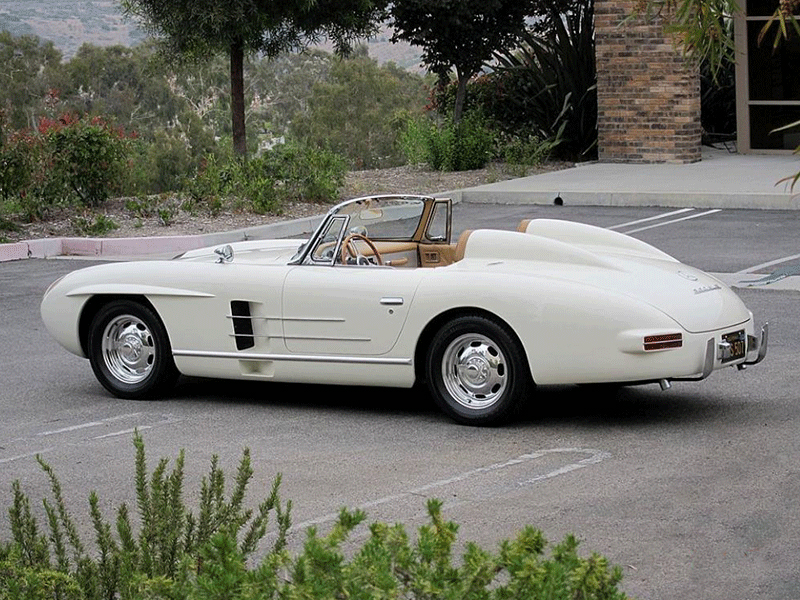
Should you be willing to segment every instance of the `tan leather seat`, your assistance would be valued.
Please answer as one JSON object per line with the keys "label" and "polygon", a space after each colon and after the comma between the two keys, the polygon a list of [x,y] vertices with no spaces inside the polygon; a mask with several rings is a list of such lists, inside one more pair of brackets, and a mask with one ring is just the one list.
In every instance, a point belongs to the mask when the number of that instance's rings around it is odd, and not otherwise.
{"label": "tan leather seat", "polygon": [[457,262],[463,259],[466,247],[467,241],[473,230],[464,230],[460,235],[455,249],[454,256],[454,262]]}
{"label": "tan leather seat", "polygon": [[522,233],[526,233],[527,231],[528,226],[531,221],[531,219],[523,219],[519,224],[517,228],[517,231]]}

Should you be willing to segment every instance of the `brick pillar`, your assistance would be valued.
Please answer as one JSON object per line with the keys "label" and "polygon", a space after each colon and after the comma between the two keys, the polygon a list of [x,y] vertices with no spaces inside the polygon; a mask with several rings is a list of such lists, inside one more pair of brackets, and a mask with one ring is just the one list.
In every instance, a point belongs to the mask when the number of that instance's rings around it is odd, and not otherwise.
{"label": "brick pillar", "polygon": [[660,162],[691,163],[701,159],[700,87],[698,69],[688,66],[659,21],[646,22],[642,17],[622,26],[618,24],[633,11],[636,0],[595,0],[595,23],[598,102],[598,148],[600,161],[645,163]]}

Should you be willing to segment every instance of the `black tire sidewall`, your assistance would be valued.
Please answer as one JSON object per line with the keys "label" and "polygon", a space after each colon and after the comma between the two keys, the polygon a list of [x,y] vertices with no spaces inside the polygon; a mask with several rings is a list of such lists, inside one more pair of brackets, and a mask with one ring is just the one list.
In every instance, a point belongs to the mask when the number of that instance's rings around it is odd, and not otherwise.
{"label": "black tire sidewall", "polygon": [[[527,393],[529,376],[526,362],[518,341],[504,326],[493,320],[482,316],[461,316],[443,326],[434,337],[429,347],[426,358],[426,373],[429,389],[438,406],[447,414],[457,422],[470,425],[495,425],[504,423],[514,414],[522,399]],[[507,375],[508,381],[502,396],[490,406],[479,409],[468,409],[452,398],[443,381],[442,364],[445,352],[450,343],[458,337],[470,333],[479,334],[488,338],[497,345],[506,358]]]}
{"label": "black tire sidewall", "polygon": [[[132,300],[115,300],[103,306],[93,318],[88,336],[88,353],[91,366],[98,380],[109,392],[118,397],[128,399],[143,399],[152,398],[171,387],[177,377],[177,372],[173,359],[167,332],[157,315],[148,307]],[[129,315],[140,320],[147,326],[154,340],[155,358],[152,369],[147,377],[141,382],[130,384],[119,380],[109,370],[104,359],[102,349],[102,337],[107,326],[111,320],[124,315]]]}

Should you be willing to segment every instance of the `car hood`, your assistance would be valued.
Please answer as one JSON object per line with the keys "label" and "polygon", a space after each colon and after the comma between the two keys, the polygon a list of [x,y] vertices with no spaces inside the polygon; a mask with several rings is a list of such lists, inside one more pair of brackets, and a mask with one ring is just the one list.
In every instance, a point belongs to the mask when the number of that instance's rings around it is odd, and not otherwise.
{"label": "car hood", "polygon": [[[717,278],[680,262],[666,254],[638,240],[605,230],[598,236],[578,238],[556,239],[555,235],[478,230],[470,236],[462,263],[457,263],[455,267],[485,270],[505,270],[516,275],[532,278],[531,284],[535,289],[535,278],[568,281],[586,288],[586,302],[592,302],[592,288],[631,297],[657,308],[672,318],[687,331],[695,333],[733,326],[746,322],[752,316],[738,296]],[[579,226],[593,230],[598,228]]]}
{"label": "car hood", "polygon": [[217,262],[221,259],[217,251],[227,246],[232,250],[232,260],[237,263],[260,264],[279,264],[286,265],[297,252],[299,248],[307,240],[301,239],[290,239],[286,240],[255,240],[212,246],[188,251],[179,256],[176,260],[181,260],[197,262]]}

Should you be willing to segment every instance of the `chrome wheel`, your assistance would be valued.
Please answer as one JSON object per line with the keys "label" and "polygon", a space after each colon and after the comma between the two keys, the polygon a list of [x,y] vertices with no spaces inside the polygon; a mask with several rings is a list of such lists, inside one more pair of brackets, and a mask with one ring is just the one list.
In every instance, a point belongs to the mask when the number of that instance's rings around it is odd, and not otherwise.
{"label": "chrome wheel", "polygon": [[156,398],[171,388],[179,374],[173,359],[168,334],[159,317],[149,305],[130,299],[115,299],[101,306],[93,318],[88,332],[87,347],[90,364],[99,382],[110,392],[120,398],[133,399]]}
{"label": "chrome wheel", "polygon": [[143,321],[131,315],[119,315],[108,322],[103,333],[101,343],[102,357],[109,374],[121,382],[128,384],[138,384],[148,378],[152,371],[156,360],[156,349],[152,332]]}
{"label": "chrome wheel", "polygon": [[468,409],[482,409],[492,406],[504,395],[508,382],[508,368],[506,359],[498,344],[486,336],[475,333],[468,333],[455,338],[445,349],[442,359],[442,379],[447,392],[458,404]]}

